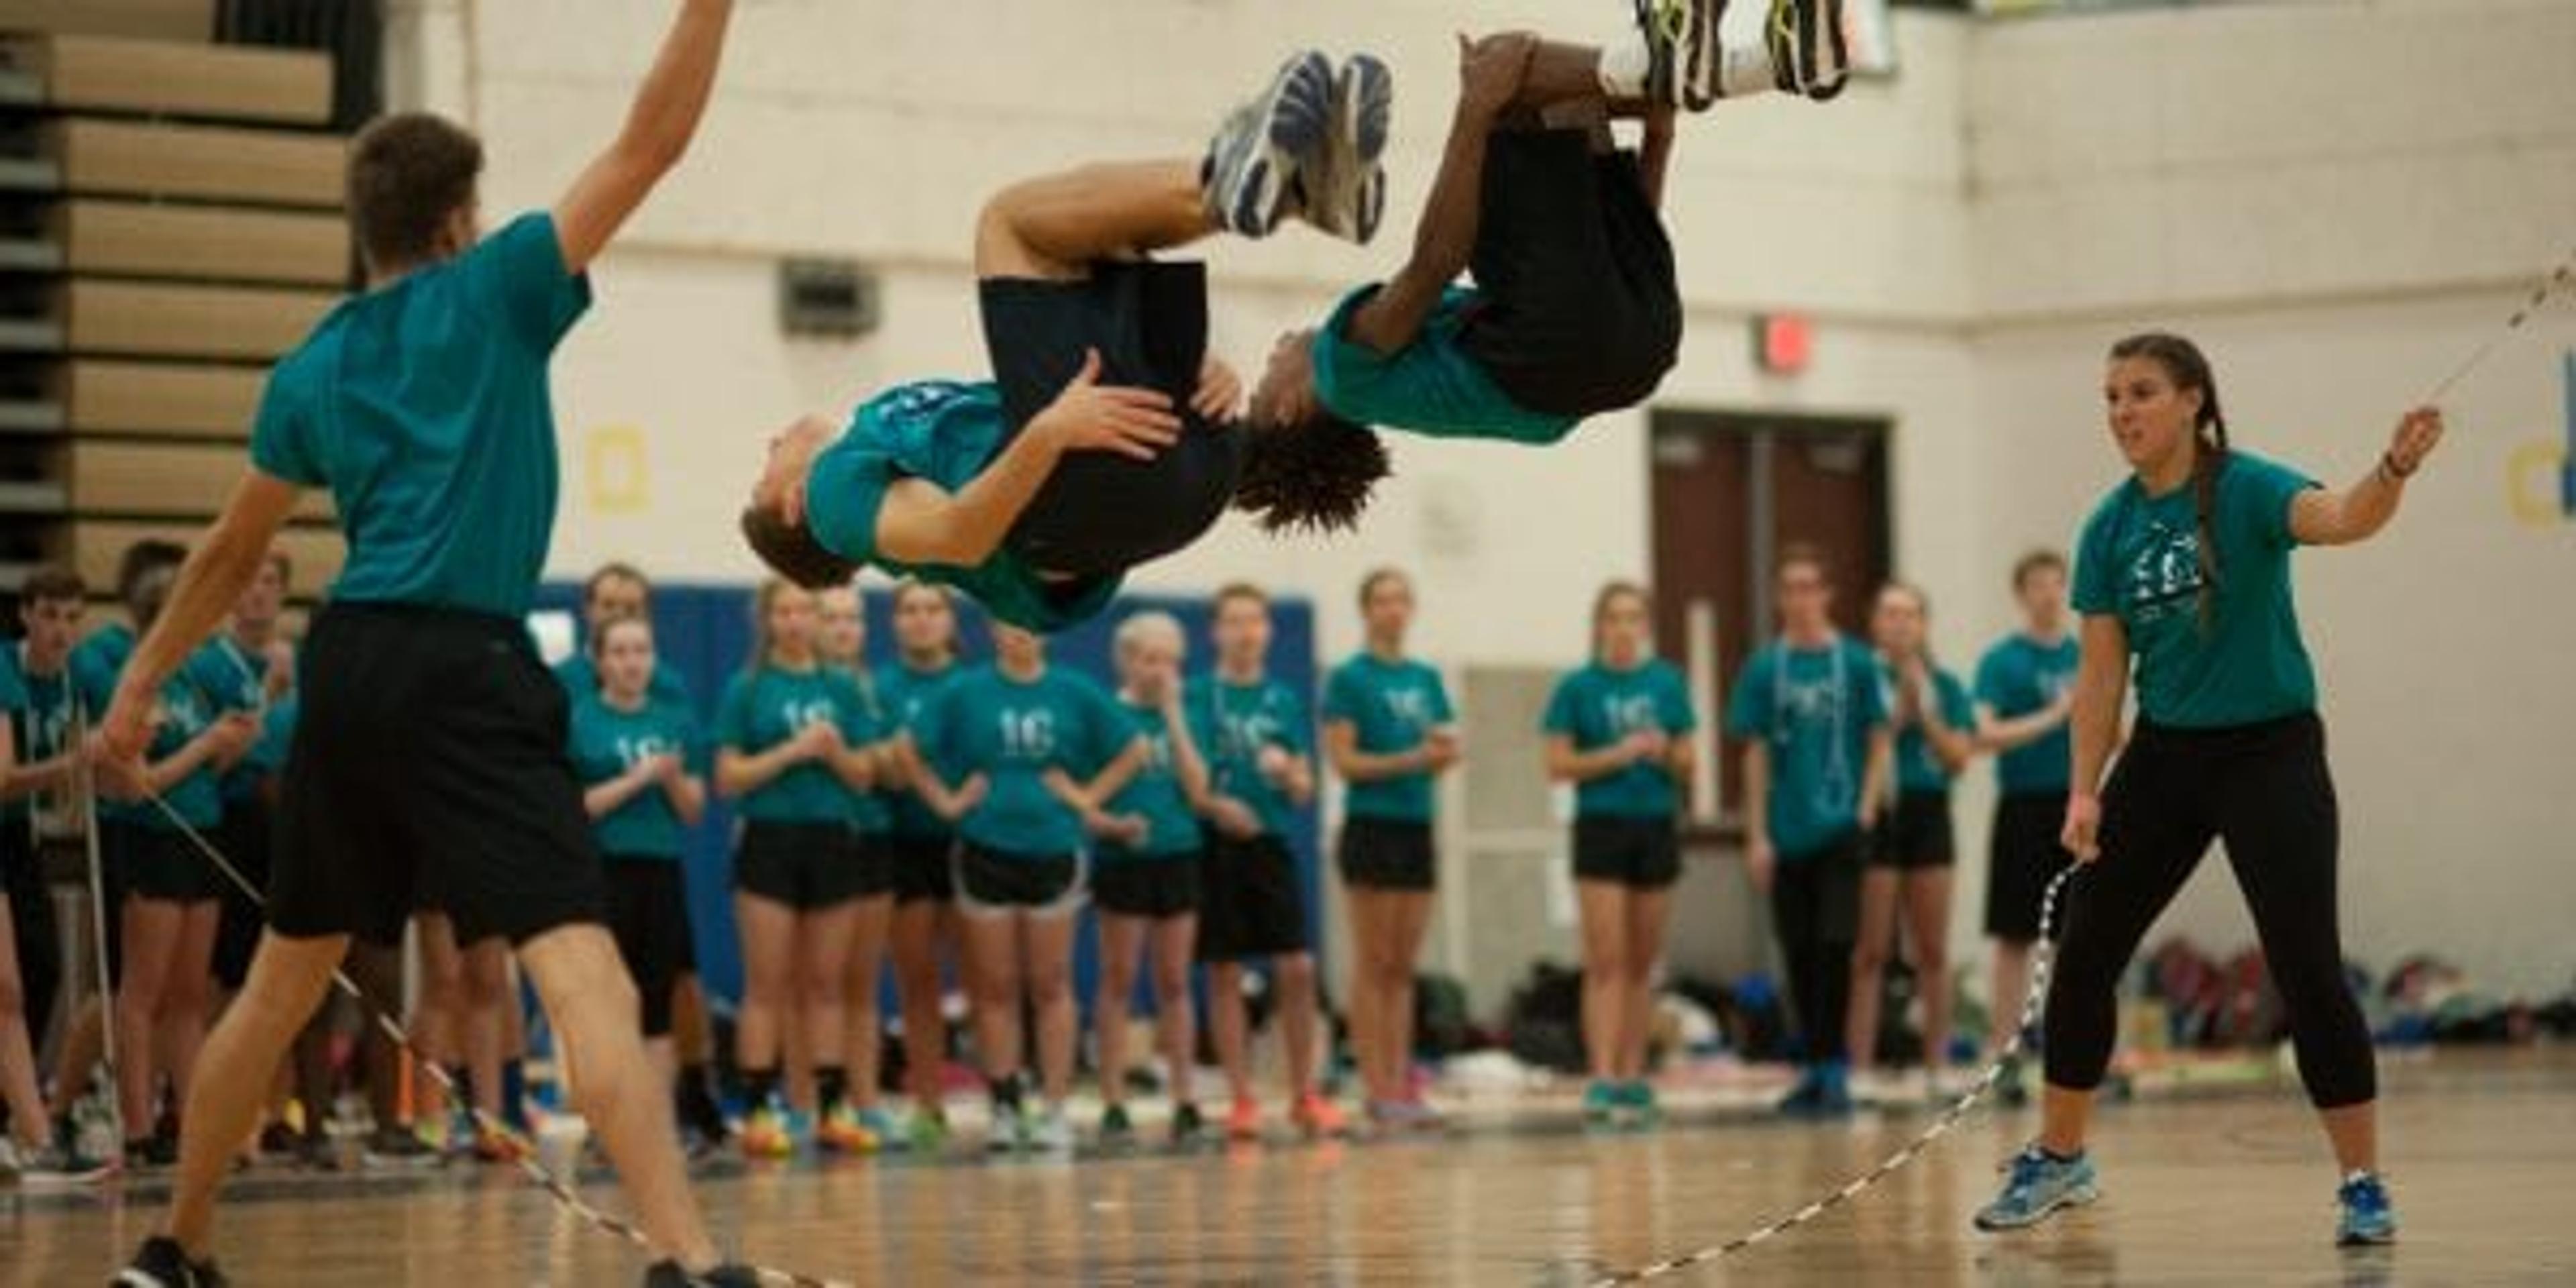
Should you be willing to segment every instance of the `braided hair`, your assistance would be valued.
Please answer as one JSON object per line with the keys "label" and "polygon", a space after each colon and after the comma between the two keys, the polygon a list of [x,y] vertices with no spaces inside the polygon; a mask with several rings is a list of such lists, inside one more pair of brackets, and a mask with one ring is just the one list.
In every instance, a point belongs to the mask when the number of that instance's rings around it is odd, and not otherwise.
{"label": "braided hair", "polygon": [[2213,523],[2218,483],[2230,450],[2230,440],[2212,370],[2204,354],[2192,341],[2173,333],[2149,332],[2125,337],[2110,348],[2109,359],[2114,362],[2140,358],[2157,363],[2178,390],[2197,390],[2203,395],[2193,428],[2198,443],[2193,478],[2200,584],[2197,594],[2198,617],[2204,635],[2215,628],[2216,594],[2222,569]]}

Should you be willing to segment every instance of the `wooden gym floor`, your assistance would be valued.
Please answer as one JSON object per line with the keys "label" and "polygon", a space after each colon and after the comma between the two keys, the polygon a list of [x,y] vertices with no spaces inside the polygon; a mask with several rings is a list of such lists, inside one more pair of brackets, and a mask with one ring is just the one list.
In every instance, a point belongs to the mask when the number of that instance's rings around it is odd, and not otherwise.
{"label": "wooden gym floor", "polygon": [[[1604,1267],[1627,1267],[1724,1239],[1841,1183],[1929,1122],[1922,1112],[1879,1113],[1833,1128],[1780,1125],[1736,1111],[1687,1110],[1654,1135],[1586,1135],[1560,1099],[1493,1117],[1450,1137],[1063,1162],[897,1159],[723,1174],[700,1184],[718,1229],[755,1258],[861,1285],[1124,1283],[1580,1285]],[[2174,1092],[2103,1110],[2096,1144],[2106,1201],[2018,1237],[1977,1236],[1968,1216],[1993,1191],[1996,1165],[2030,1129],[2029,1113],[1978,1113],[1913,1167],[1817,1224],[1665,1282],[1796,1284],[2576,1284],[2576,1049],[2496,1055],[2450,1055],[2385,1064],[2387,1161],[2406,1231],[2397,1249],[2355,1255],[2329,1247],[2333,1170],[2294,1085]],[[247,1285],[432,1284],[446,1288],[634,1284],[643,1262],[628,1246],[565,1220],[516,1174],[489,1169],[403,1178],[253,1172],[236,1183],[221,1234],[220,1255],[234,1282]],[[160,1210],[157,1188],[137,1182],[84,1195],[0,1193],[0,1284],[100,1284]]]}

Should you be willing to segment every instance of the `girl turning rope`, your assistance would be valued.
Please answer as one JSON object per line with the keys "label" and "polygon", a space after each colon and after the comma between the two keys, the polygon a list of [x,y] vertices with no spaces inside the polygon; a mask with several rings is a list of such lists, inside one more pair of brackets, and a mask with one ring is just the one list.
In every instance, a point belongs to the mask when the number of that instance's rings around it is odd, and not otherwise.
{"label": "girl turning rope", "polygon": [[[2092,871],[2076,885],[2046,1016],[2046,1085],[2040,1138],[2015,1159],[2001,1195],[1975,1217],[1982,1230],[2017,1229],[2098,1197],[2095,1170],[2084,1150],[2087,1120],[2114,1043],[2116,984],[2142,937],[2217,838],[2222,838],[2290,1017],[2299,1068],[2342,1170],[2338,1243],[2391,1243],[2397,1223],[2377,1165],[2375,1064],[2368,1031],[2345,983],[2336,917],[2337,813],[2313,676],[2292,604],[2288,555],[2299,545],[2351,545],[2377,534],[2395,514],[2406,484],[2444,432],[2438,409],[2410,409],[2369,475],[2337,493],[2288,468],[2231,448],[2212,372],[2200,350],[2180,336],[2146,333],[2113,346],[2105,388],[2111,434],[2134,472],[2097,509],[2082,533],[2073,598],[2083,623],[2064,845]],[[2141,720],[2117,767],[2097,798],[2134,659]]]}

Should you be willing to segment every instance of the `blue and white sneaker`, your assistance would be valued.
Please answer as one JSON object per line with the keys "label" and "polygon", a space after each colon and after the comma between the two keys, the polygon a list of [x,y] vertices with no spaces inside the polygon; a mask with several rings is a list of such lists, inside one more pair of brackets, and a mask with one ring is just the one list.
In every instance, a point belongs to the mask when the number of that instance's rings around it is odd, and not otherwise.
{"label": "blue and white sneaker", "polygon": [[1335,77],[1329,58],[1311,49],[1289,58],[1260,95],[1231,114],[1211,141],[1201,169],[1201,190],[1212,219],[1223,229],[1247,238],[1267,237],[1292,208],[1297,179],[1302,170],[1321,168],[1331,141]]}
{"label": "blue and white sneaker", "polygon": [[2088,1156],[2080,1154],[2072,1159],[2056,1158],[2033,1143],[2013,1159],[2004,1189],[1995,1200],[1977,1213],[1973,1222],[1978,1229],[1991,1232],[2031,1227],[2060,1209],[2090,1204],[2099,1198],[2098,1179]]}
{"label": "blue and white sneaker", "polygon": [[2383,1178],[2374,1172],[2362,1171],[2354,1173],[2343,1182],[2338,1191],[2339,1214],[2336,1241],[2342,1247],[2380,1246],[2394,1243],[2397,1232],[2397,1222]]}
{"label": "blue and white sneaker", "polygon": [[1327,145],[1317,166],[1302,168],[1297,178],[1298,206],[1305,219],[1322,232],[1362,245],[1372,240],[1382,219],[1387,189],[1382,159],[1390,135],[1393,75],[1376,56],[1357,53],[1343,64],[1335,81]]}

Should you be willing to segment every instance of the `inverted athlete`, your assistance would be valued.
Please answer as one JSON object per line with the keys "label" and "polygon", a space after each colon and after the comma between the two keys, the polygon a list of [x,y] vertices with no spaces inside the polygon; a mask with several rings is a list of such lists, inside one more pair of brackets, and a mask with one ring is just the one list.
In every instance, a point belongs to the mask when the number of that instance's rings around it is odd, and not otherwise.
{"label": "inverted athlete", "polygon": [[975,255],[992,381],[928,381],[893,387],[860,406],[846,427],[809,415],[777,437],[741,524],[752,549],[778,573],[809,588],[846,584],[861,565],[964,589],[1003,622],[1049,633],[1096,615],[1115,592],[1126,569],[1187,545],[1219,517],[1232,499],[1248,445],[1235,416],[1241,389],[1234,373],[1208,359],[1204,266],[1147,258],[1221,232],[1263,238],[1292,216],[1354,242],[1373,235],[1384,192],[1379,168],[1392,85],[1382,64],[1362,54],[1336,70],[1321,53],[1291,57],[1261,94],[1226,121],[1203,159],[1092,165],[1010,186],[990,201],[978,222]]}
{"label": "inverted athlete", "polygon": [[[1672,250],[1659,214],[1677,110],[1701,111],[1721,100],[1777,90],[1827,100],[1840,92],[1847,72],[1839,0],[1771,0],[1766,48],[1722,49],[1717,35],[1726,0],[1659,0],[1640,4],[1637,31],[1605,47],[1570,45],[1515,32],[1461,45],[1462,82],[1451,131],[1407,261],[1390,279],[1353,289],[1321,325],[1281,336],[1249,405],[1255,443],[1236,502],[1273,530],[1349,527],[1388,465],[1369,425],[1439,436],[1553,444],[1588,416],[1632,406],[1648,397],[1674,362],[1683,325]],[[1615,148],[1610,119],[1643,118],[1643,149],[1632,154]]]}

